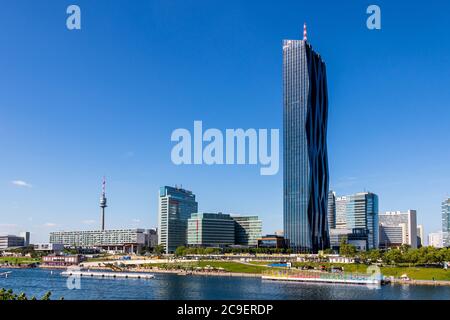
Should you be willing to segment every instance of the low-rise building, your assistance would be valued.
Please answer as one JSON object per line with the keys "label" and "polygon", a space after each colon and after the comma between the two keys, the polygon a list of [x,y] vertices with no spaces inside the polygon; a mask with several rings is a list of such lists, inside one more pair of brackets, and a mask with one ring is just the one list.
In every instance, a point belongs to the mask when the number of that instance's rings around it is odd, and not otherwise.
{"label": "low-rise building", "polygon": [[155,248],[158,244],[158,230],[156,229],[147,229],[145,233],[145,246],[149,248]]}
{"label": "low-rise building", "polygon": [[338,228],[334,229],[330,229],[330,246],[332,250],[339,250],[342,240],[349,244],[355,246],[358,251],[364,251],[368,250],[369,246],[368,242],[369,240],[369,230],[363,228],[345,229],[341,229]]}
{"label": "low-rise building", "polygon": [[22,236],[10,235],[0,235],[0,250],[5,250],[11,248],[13,248],[24,247],[26,239]]}
{"label": "low-rise building", "polygon": [[283,236],[273,235],[267,235],[265,236],[257,239],[257,248],[261,248],[284,249],[289,247],[288,242]]}
{"label": "low-rise building", "polygon": [[346,257],[338,255],[329,255],[327,256],[329,264],[330,263],[341,263],[346,264],[350,263],[355,263],[355,259],[350,257]]}
{"label": "low-rise building", "polygon": [[142,229],[120,229],[116,230],[108,230],[78,231],[66,231],[50,232],[50,243],[55,244],[62,244],[65,246],[79,248],[99,248],[103,250],[128,253],[138,252],[146,243],[146,230]]}
{"label": "low-rise building", "polygon": [[43,264],[47,266],[68,266],[77,265],[81,262],[85,260],[84,259],[82,255],[47,255],[49,256],[44,256],[42,259]]}
{"label": "low-rise building", "polygon": [[64,250],[64,246],[63,244],[53,243],[36,243],[38,244],[34,244],[34,249],[35,251],[48,252],[59,253],[63,251]]}

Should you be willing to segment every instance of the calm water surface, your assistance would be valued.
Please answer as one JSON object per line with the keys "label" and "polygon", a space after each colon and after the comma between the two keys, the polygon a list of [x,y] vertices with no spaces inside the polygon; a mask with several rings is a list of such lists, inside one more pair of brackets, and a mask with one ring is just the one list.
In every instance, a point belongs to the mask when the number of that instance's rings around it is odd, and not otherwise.
{"label": "calm water surface", "polygon": [[318,299],[450,299],[450,286],[435,287],[429,286],[395,285],[387,285],[378,290],[369,289],[365,286],[345,285],[313,284],[268,281],[257,278],[236,277],[198,276],[179,276],[175,274],[163,274],[155,273],[155,278],[151,280],[127,279],[81,279],[81,289],[70,290],[67,286],[67,278],[60,275],[61,270],[54,270],[40,269],[0,269],[0,273],[6,271],[12,271],[8,278],[0,277],[0,288],[12,289],[16,292],[24,292],[29,296],[35,295],[39,298],[48,291],[52,291],[52,299],[58,299],[62,296],[66,299],[136,299],[140,300],[149,299],[266,299],[295,300]]}

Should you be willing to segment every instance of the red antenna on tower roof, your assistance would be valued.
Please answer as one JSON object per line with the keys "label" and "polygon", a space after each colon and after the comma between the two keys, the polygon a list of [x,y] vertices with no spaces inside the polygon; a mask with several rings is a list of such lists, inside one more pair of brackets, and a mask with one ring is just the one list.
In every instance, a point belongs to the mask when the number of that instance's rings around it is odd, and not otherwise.
{"label": "red antenna on tower roof", "polygon": [[304,24],[303,36],[303,40],[306,41],[307,41],[307,30],[306,21]]}

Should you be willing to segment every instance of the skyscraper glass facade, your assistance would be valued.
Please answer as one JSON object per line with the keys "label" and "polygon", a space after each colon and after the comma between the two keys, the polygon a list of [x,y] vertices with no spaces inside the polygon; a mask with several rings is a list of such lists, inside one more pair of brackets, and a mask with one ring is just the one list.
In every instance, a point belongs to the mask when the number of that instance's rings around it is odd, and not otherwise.
{"label": "skyscraper glass facade", "polygon": [[196,201],[195,196],[192,192],[181,188],[164,186],[160,188],[159,201],[159,224],[158,243],[164,247],[166,253],[173,253],[177,247],[187,245],[187,222],[192,213],[196,213],[198,210],[198,205]]}
{"label": "skyscraper glass facade", "polygon": [[450,245],[450,198],[446,198],[442,203],[442,225],[443,245],[445,247],[449,247]]}
{"label": "skyscraper glass facade", "polygon": [[309,43],[305,40],[283,40],[283,132],[284,148],[283,153],[284,171],[283,181],[284,197],[283,201],[284,235],[290,242],[291,248],[296,252],[315,252],[329,247],[329,237],[327,217],[328,181],[327,138],[328,97],[325,64],[319,54],[315,53]]}
{"label": "skyscraper glass facade", "polygon": [[336,228],[336,196],[335,192],[331,191],[330,191],[328,195],[328,209],[327,207],[328,213],[328,228],[329,230],[335,228]]}
{"label": "skyscraper glass facade", "polygon": [[346,212],[347,228],[351,229],[358,228],[362,228],[368,230],[368,244],[367,248],[370,249],[378,248],[379,240],[378,203],[378,195],[368,192],[364,192],[362,193],[358,193],[347,197]]}
{"label": "skyscraper glass facade", "polygon": [[189,246],[203,246],[208,247],[234,245],[235,241],[235,221],[231,218],[229,214],[215,213],[193,213],[188,220],[187,239]]}
{"label": "skyscraper glass facade", "polygon": [[235,242],[237,245],[252,246],[256,246],[259,238],[261,237],[262,229],[262,221],[256,216],[232,216],[232,218],[235,222]]}

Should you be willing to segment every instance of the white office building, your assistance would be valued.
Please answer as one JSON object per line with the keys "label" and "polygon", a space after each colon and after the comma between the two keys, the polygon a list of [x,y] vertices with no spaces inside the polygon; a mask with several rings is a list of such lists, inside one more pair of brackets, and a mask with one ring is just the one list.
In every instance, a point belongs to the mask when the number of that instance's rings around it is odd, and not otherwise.
{"label": "white office building", "polygon": [[128,252],[136,252],[146,245],[146,240],[148,237],[147,233],[148,231],[144,229],[121,229],[117,230],[103,230],[81,231],[66,231],[50,232],[50,244],[61,244],[68,247],[85,248],[98,248],[109,251]]}
{"label": "white office building", "polygon": [[396,211],[394,212],[388,212],[379,215],[380,233],[380,247],[389,247],[398,246],[404,244],[408,245],[412,248],[417,248],[417,214],[415,210],[409,210],[405,212]]}
{"label": "white office building", "polygon": [[440,230],[439,232],[431,233],[428,236],[428,245],[437,248],[442,248],[443,246],[443,234]]}

